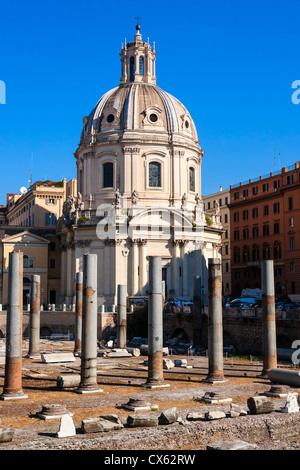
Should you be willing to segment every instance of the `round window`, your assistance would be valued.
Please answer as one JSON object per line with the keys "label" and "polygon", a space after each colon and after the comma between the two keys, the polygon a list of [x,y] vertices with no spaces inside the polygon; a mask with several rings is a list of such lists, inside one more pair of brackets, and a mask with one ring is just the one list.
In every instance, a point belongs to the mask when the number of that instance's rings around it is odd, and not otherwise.
{"label": "round window", "polygon": [[114,115],[113,114],[109,114],[107,117],[107,121],[108,123],[112,123],[114,120]]}
{"label": "round window", "polygon": [[152,113],[149,117],[150,121],[154,123],[158,121],[158,116],[156,114]]}

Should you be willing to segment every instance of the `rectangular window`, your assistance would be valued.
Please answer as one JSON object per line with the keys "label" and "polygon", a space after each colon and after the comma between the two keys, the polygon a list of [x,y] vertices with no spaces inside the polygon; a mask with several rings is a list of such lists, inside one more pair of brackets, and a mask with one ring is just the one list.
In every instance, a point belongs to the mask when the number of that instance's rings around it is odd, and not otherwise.
{"label": "rectangular window", "polygon": [[250,229],[246,228],[244,229],[243,230],[243,239],[248,239],[249,237],[249,230]]}
{"label": "rectangular window", "polygon": [[264,216],[267,216],[269,213],[269,208],[266,204],[266,206],[264,206]]}
{"label": "rectangular window", "polygon": [[253,238],[258,238],[259,234],[259,231],[258,226],[253,226],[252,230],[252,234]]}
{"label": "rectangular window", "polygon": [[239,198],[239,192],[235,192],[234,195],[234,200],[240,199]]}
{"label": "rectangular window", "polygon": [[243,220],[248,220],[248,210],[244,210],[243,213]]}
{"label": "rectangular window", "polygon": [[234,214],[234,222],[238,222],[239,220],[239,214],[240,213],[236,212]]}
{"label": "rectangular window", "polygon": [[294,265],[294,261],[291,261],[290,264],[290,272],[294,272],[295,270]]}
{"label": "rectangular window", "polygon": [[234,240],[239,240],[239,230],[235,230],[234,233]]}
{"label": "rectangular window", "polygon": [[289,220],[289,227],[293,227],[294,225],[294,221],[293,217],[290,217]]}
{"label": "rectangular window", "polygon": [[269,190],[269,186],[268,183],[264,183],[263,186],[263,192],[267,192]]}
{"label": "rectangular window", "polygon": [[48,226],[52,226],[56,225],[57,221],[57,217],[56,214],[47,212],[45,215],[45,225]]}
{"label": "rectangular window", "polygon": [[55,268],[55,259],[50,259],[50,268],[53,268],[51,269]]}
{"label": "rectangular window", "polygon": [[294,198],[290,197],[288,199],[288,209],[291,210],[293,209],[293,199]]}
{"label": "rectangular window", "polygon": [[294,251],[294,238],[292,237],[290,237],[289,242],[291,252],[293,249]]}
{"label": "rectangular window", "polygon": [[268,226],[267,224],[263,226],[263,236],[268,236],[269,234],[269,224]]}
{"label": "rectangular window", "polygon": [[280,232],[280,226],[279,222],[275,222],[274,225],[274,234],[279,234]]}
{"label": "rectangular window", "polygon": [[296,293],[295,283],[293,280],[291,283],[291,293],[294,294]]}
{"label": "rectangular window", "polygon": [[279,189],[280,185],[280,180],[275,180],[273,184],[274,184],[274,190],[277,191]]}
{"label": "rectangular window", "polygon": [[257,195],[258,193],[258,186],[254,186],[252,189],[252,193],[253,195]]}
{"label": "rectangular window", "polygon": [[225,214],[225,223],[228,223],[228,214]]}
{"label": "rectangular window", "polygon": [[246,190],[243,190],[243,197],[246,198],[248,197],[248,189],[244,189]]}
{"label": "rectangular window", "polygon": [[293,175],[289,175],[288,177],[287,175],[287,183],[288,185],[293,183]]}
{"label": "rectangular window", "polygon": [[279,202],[277,202],[273,204],[273,210],[274,214],[276,214],[280,212],[280,206]]}
{"label": "rectangular window", "polygon": [[252,211],[252,216],[253,218],[257,218],[258,216],[258,208],[253,208]]}

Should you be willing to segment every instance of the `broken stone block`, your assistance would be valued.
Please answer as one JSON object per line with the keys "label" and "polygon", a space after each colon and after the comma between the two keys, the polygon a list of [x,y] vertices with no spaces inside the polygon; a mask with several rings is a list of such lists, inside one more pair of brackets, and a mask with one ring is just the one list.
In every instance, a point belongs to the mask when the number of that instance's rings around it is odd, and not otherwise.
{"label": "broken stone block", "polygon": [[176,367],[185,366],[187,365],[187,360],[185,359],[176,359],[174,362]]}
{"label": "broken stone block", "polygon": [[272,400],[264,396],[261,396],[257,397],[251,397],[247,400],[247,404],[249,409],[251,413],[256,414],[261,414],[270,413],[275,410],[274,409],[274,404]]}
{"label": "broken stone block", "polygon": [[139,357],[141,353],[139,348],[127,348],[125,349],[129,352],[128,353],[132,354],[132,356],[137,357]]}
{"label": "broken stone block", "polygon": [[247,415],[247,411],[244,409],[239,405],[231,403],[230,408],[230,416],[233,417],[243,416]]}
{"label": "broken stone block", "polygon": [[190,423],[192,422],[186,419],[184,419],[180,417],[179,417],[177,421],[180,425],[184,425],[184,426],[192,424]]}
{"label": "broken stone block", "polygon": [[138,414],[136,415],[129,415],[127,419],[127,423],[129,427],[145,427],[156,426],[160,423],[158,421],[158,417],[150,414]]}
{"label": "broken stone block", "polygon": [[57,387],[61,389],[63,388],[67,388],[78,387],[80,383],[81,379],[81,375],[79,374],[64,374],[66,375],[61,375],[57,377]]}
{"label": "broken stone block", "polygon": [[222,411],[210,411],[206,413],[205,414],[205,419],[208,420],[214,420],[221,419],[226,417],[226,414]]}
{"label": "broken stone block", "polygon": [[56,435],[56,437],[60,438],[63,437],[68,437],[76,435],[76,430],[73,421],[72,417],[68,415],[62,415],[60,423],[60,427]]}
{"label": "broken stone block", "polygon": [[108,419],[101,417],[97,417],[95,418],[87,418],[83,420],[82,421],[81,429],[85,433],[110,432],[108,431],[118,430],[122,428],[123,428],[123,424],[120,422],[116,422],[116,420]]}
{"label": "broken stone block", "polygon": [[163,411],[162,412],[158,419],[159,420],[159,424],[164,425],[172,424],[178,420],[178,414],[176,411],[176,407],[174,407]]}
{"label": "broken stone block", "polygon": [[186,419],[189,421],[194,421],[201,420],[205,419],[205,413],[201,413],[193,412],[194,413],[189,413],[186,415]]}
{"label": "broken stone block", "polygon": [[225,441],[217,443],[214,443],[207,446],[206,450],[253,450],[257,449],[257,445],[253,444],[240,440],[236,440],[234,441]]}
{"label": "broken stone block", "polygon": [[286,400],[285,406],[281,408],[281,411],[286,413],[299,412],[299,407],[298,403],[297,398],[298,397],[293,394],[288,394]]}
{"label": "broken stone block", "polygon": [[41,354],[41,356],[42,362],[47,363],[67,362],[72,362],[76,361],[76,359],[73,353],[49,353],[45,354]]}
{"label": "broken stone block", "polygon": [[173,361],[172,360],[167,358],[163,358],[163,369],[170,369],[174,367],[175,366]]}
{"label": "broken stone block", "polygon": [[114,414],[110,414],[106,415],[102,415],[98,417],[104,420],[110,421],[116,424],[122,425],[123,428],[123,426],[122,422],[118,416]]}
{"label": "broken stone block", "polygon": [[127,349],[115,348],[116,349],[112,349],[111,352],[107,352],[106,357],[132,357],[132,354],[127,351]]}
{"label": "broken stone block", "polygon": [[13,438],[14,434],[14,429],[8,428],[0,428],[0,442],[11,442]]}

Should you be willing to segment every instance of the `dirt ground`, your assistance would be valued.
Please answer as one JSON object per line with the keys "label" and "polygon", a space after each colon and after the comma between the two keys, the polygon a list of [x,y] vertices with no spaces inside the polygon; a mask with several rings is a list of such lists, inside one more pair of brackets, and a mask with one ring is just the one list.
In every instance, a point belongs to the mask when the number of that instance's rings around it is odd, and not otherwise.
{"label": "dirt ground", "polygon": [[[241,404],[247,411],[247,399],[270,389],[271,381],[257,377],[262,369],[262,364],[259,360],[246,358],[224,358],[224,368],[225,382],[213,385],[203,381],[207,377],[208,362],[206,357],[193,356],[170,356],[171,360],[185,358],[191,368],[176,367],[164,371],[164,379],[170,388],[146,389],[143,385],[147,378],[148,369],[144,362],[148,356],[117,358],[98,357],[97,377],[98,385],[104,391],[94,394],[77,394],[74,389],[60,389],[57,385],[57,377],[66,374],[80,374],[80,358],[76,357],[75,362],[51,363],[26,358],[29,344],[23,343],[23,368],[22,381],[23,391],[29,398],[18,400],[0,401],[0,428],[14,428],[14,436],[12,442],[0,443],[0,450],[113,450],[117,451],[162,449],[191,451],[206,450],[208,443],[237,439],[243,428],[249,426],[251,438],[249,442],[256,444],[256,450],[300,450],[300,441],[297,431],[282,439],[265,437],[261,430],[256,434],[251,432],[260,421],[258,416],[246,416],[202,423],[196,422],[184,424],[178,423],[150,428],[128,428],[126,424],[128,415],[134,414],[121,406],[132,398],[143,398],[158,406],[158,411],[149,411],[145,413],[155,413],[159,416],[162,410],[176,407],[179,416],[184,419],[189,412],[205,412],[211,410],[223,410],[228,416],[231,404],[208,404],[194,400],[208,392],[220,391],[234,403]],[[77,435],[58,439],[56,435],[60,425],[60,419],[46,420],[39,419],[36,415],[47,404],[63,404],[72,415]],[[122,430],[105,433],[84,434],[81,429],[81,420],[106,414],[117,414],[125,426]],[[41,340],[41,353],[60,352],[73,352],[74,345],[73,341],[59,341]],[[273,419],[280,419],[280,426],[284,426],[284,419],[290,419],[286,413],[278,413],[285,404],[285,399],[273,398],[276,411]],[[0,392],[3,387],[5,350],[2,343],[0,367]],[[293,419],[300,422],[300,413],[293,413]],[[290,366],[282,364],[285,368]]]}

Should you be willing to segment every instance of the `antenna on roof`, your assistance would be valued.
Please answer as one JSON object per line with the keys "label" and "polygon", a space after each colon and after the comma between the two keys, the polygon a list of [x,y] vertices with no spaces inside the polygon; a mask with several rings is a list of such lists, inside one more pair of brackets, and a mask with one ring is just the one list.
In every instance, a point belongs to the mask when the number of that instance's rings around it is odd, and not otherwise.
{"label": "antenna on roof", "polygon": [[32,169],[33,157],[33,153],[32,151],[31,158],[31,167],[29,171],[30,173],[30,179],[28,181],[29,188],[32,184]]}

